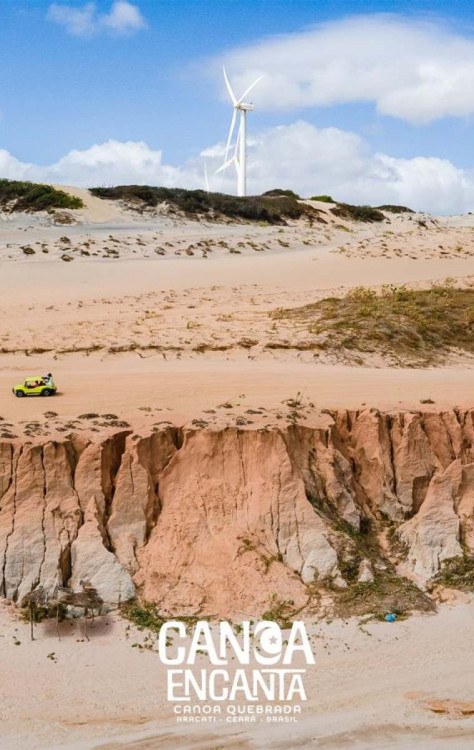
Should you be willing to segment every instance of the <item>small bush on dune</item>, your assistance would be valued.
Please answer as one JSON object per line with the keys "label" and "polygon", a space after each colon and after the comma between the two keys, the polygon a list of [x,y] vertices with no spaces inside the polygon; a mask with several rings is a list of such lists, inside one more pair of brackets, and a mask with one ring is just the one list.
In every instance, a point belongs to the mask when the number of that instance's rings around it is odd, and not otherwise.
{"label": "small bush on dune", "polygon": [[300,196],[292,190],[288,189],[273,189],[263,193],[262,195],[265,196],[275,197],[284,196],[292,198],[296,200],[300,200]]}
{"label": "small bush on dune", "polygon": [[309,200],[336,204],[335,208],[331,209],[333,214],[342,218],[368,222],[383,221],[385,218],[381,212],[383,211],[395,214],[408,213],[415,213],[413,210],[405,206],[386,204],[377,207],[373,207],[366,205],[359,206],[346,203],[340,203],[336,201],[329,195],[314,195]]}
{"label": "small bush on dune", "polygon": [[405,206],[396,205],[388,204],[383,205],[375,207],[378,210],[396,214],[405,213],[416,213],[413,210]]}
{"label": "small bush on dune", "polygon": [[318,195],[310,197],[310,200],[315,201],[330,203],[336,203],[336,202],[331,196],[327,195]]}
{"label": "small bush on dune", "polygon": [[57,208],[70,209],[78,209],[84,207],[83,201],[79,198],[57,189],[52,186],[38,183],[33,183],[25,181],[13,181],[5,179],[0,179],[0,207],[6,208],[10,211],[29,211],[34,212]]}
{"label": "small bush on dune", "polygon": [[335,208],[329,209],[332,213],[340,218],[351,220],[366,222],[378,222],[386,220],[384,214],[379,210],[367,205],[358,206],[345,203],[338,203]]}

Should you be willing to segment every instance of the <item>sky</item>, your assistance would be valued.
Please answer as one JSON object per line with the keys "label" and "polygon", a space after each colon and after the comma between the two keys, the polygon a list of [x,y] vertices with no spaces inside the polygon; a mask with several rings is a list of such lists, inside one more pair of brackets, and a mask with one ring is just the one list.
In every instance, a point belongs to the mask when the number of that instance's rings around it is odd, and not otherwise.
{"label": "sky", "polygon": [[468,0],[384,0],[157,0],[55,0],[0,0],[1,83],[0,88],[0,177],[90,186],[135,183],[203,188],[205,164],[211,189],[236,192],[234,168],[215,176],[223,160],[232,110],[221,73],[223,64],[238,95],[259,75],[265,76],[250,94],[256,109],[248,116],[248,191],[255,194],[276,187],[293,189],[305,196],[323,193],[354,203],[401,203],[417,209],[446,214],[474,210],[474,4]]}

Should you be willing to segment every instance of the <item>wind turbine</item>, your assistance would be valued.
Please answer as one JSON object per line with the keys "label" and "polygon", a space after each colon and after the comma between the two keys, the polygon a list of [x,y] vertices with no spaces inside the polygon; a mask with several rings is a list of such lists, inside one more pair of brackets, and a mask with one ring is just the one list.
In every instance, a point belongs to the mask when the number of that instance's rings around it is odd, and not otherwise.
{"label": "wind turbine", "polygon": [[[224,163],[216,172],[216,174],[223,171],[234,162],[237,174],[237,192],[238,196],[246,196],[246,120],[247,112],[253,111],[254,107],[253,104],[244,102],[245,98],[264,76],[259,76],[245,91],[238,100],[231,86],[224,66],[223,71],[225,83],[233,105],[233,112],[226,146]],[[238,132],[233,155],[229,160],[228,157],[238,115],[239,117],[239,123]]]}

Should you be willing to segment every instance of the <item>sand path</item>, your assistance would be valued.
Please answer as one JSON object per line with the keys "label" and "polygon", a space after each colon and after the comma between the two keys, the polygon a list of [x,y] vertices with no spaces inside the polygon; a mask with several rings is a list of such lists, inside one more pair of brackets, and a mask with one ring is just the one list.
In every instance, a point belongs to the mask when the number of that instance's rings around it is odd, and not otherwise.
{"label": "sand path", "polygon": [[[23,373],[33,368],[41,373],[50,363],[38,358],[10,358],[0,358],[0,415],[9,422],[41,418],[45,411],[54,410],[60,417],[69,418],[87,412],[113,412],[137,425],[140,407],[160,408],[166,410],[166,420],[183,423],[224,402],[230,402],[236,406],[227,412],[229,418],[250,408],[272,409],[299,392],[319,409],[375,407],[385,410],[471,407],[474,402],[474,370],[438,368],[421,370],[381,368],[358,368],[274,362],[238,362],[202,359],[166,362],[159,358],[144,360],[128,355],[101,361],[92,358],[73,357],[54,363],[56,381],[60,384],[60,393],[52,398],[15,399],[11,393],[11,385],[19,381]],[[428,399],[435,403],[421,405]]]}

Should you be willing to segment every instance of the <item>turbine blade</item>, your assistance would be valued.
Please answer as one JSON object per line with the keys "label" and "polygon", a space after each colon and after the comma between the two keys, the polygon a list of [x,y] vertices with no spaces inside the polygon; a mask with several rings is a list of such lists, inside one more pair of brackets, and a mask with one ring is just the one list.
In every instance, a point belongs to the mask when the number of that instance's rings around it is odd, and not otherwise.
{"label": "turbine blade", "polygon": [[265,77],[263,73],[248,87],[240,98],[237,103],[239,104],[243,102],[245,98],[256,85]]}
{"label": "turbine blade", "polygon": [[237,110],[234,108],[230,127],[227,141],[226,146],[225,154],[224,163],[227,162],[228,154],[230,147],[235,127],[237,114]]}
{"label": "turbine blade", "polygon": [[232,102],[234,106],[237,104],[237,99],[233,91],[224,66],[223,67],[223,73],[226,86]]}
{"label": "turbine blade", "polygon": [[234,162],[235,162],[236,158],[234,155],[231,159],[226,162],[218,169],[216,171],[214,174],[217,174],[221,172],[224,172],[227,168],[229,166]]}

